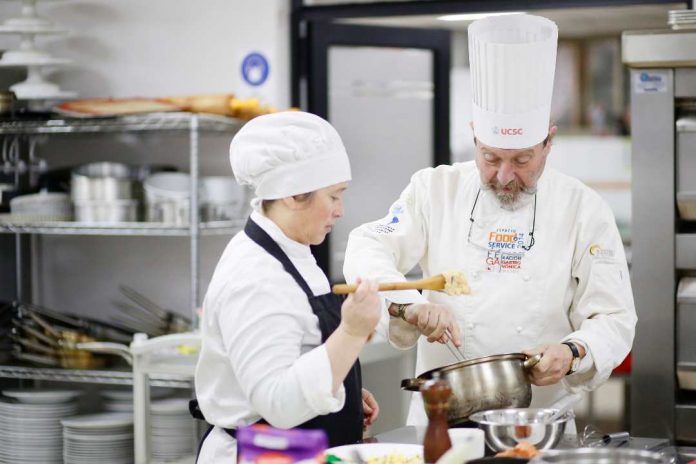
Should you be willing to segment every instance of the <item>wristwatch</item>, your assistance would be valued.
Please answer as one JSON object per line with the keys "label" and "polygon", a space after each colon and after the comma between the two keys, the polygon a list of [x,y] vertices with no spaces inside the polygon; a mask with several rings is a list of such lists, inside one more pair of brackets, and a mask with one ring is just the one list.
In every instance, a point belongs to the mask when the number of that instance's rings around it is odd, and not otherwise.
{"label": "wristwatch", "polygon": [[396,307],[396,314],[392,316],[395,318],[400,318],[405,321],[406,321],[405,314],[406,308],[411,305],[411,303],[399,304],[397,302]]}
{"label": "wristwatch", "polygon": [[572,353],[573,357],[570,368],[566,375],[572,374],[576,372],[579,366],[581,359],[579,351],[576,345],[572,342],[567,341],[561,343],[569,347]]}

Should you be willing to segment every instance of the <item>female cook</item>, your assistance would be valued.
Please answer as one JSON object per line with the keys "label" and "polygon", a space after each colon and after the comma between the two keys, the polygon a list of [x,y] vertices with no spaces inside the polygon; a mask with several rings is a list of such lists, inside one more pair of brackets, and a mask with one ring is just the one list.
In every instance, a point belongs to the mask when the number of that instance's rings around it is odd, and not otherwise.
{"label": "female cook", "polygon": [[331,446],[358,442],[364,428],[377,418],[378,407],[372,395],[362,388],[358,355],[380,318],[380,303],[376,283],[366,280],[360,282],[357,292],[344,300],[330,293],[329,280],[317,265],[309,246],[321,244],[343,212],[342,196],[351,178],[349,159],[339,135],[330,124],[318,116],[301,112],[282,112],[255,118],[241,129],[231,142],[230,155],[233,172],[240,183],[254,187],[253,211],[243,231],[235,235],[227,246],[216,268],[203,303],[202,346],[195,376],[195,387],[200,412],[213,427],[206,435],[199,450],[198,464],[233,462],[236,454],[235,428],[262,421],[279,428],[319,428],[326,431]]}

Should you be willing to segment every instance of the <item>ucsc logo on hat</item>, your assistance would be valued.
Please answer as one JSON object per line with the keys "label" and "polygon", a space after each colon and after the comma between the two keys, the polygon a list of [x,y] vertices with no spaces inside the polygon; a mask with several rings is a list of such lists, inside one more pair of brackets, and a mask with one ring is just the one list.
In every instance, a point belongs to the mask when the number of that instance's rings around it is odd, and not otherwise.
{"label": "ucsc logo on hat", "polygon": [[492,133],[495,135],[510,136],[524,135],[524,129],[522,128],[499,128],[495,125],[492,129]]}

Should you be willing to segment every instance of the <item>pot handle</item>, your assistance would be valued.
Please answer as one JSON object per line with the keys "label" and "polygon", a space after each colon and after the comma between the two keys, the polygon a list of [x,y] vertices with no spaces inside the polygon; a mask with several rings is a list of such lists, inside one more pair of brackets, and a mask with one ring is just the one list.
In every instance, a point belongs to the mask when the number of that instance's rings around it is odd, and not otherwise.
{"label": "pot handle", "polygon": [[411,378],[409,379],[403,379],[401,383],[401,387],[403,390],[414,391],[420,391],[420,387],[425,383],[425,380],[418,378]]}
{"label": "pot handle", "polygon": [[543,352],[528,358],[523,362],[523,368],[526,370],[530,370],[540,362],[543,356]]}

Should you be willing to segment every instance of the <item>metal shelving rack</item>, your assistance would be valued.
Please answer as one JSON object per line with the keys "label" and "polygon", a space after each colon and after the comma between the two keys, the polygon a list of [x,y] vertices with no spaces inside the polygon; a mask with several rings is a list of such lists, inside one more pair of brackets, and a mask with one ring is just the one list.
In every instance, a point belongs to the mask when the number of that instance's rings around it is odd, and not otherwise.
{"label": "metal shelving rack", "polygon": [[[241,128],[243,121],[225,117],[184,113],[160,113],[154,114],[95,119],[60,118],[43,121],[14,121],[0,122],[0,137],[30,137],[42,135],[188,131],[189,137],[189,160],[191,184],[191,213],[189,226],[177,226],[155,223],[137,222],[114,224],[91,224],[72,222],[9,222],[0,217],[0,233],[17,235],[17,272],[24,280],[22,262],[27,258],[20,245],[20,236],[38,234],[63,235],[190,237],[191,296],[190,301],[194,329],[198,326],[197,308],[199,304],[199,237],[203,235],[232,235],[244,226],[243,220],[200,223],[198,190],[199,178],[199,136],[201,132],[224,133],[231,135]],[[133,371],[101,370],[86,370],[8,366],[0,366],[0,378],[6,378],[117,385],[132,385],[134,389],[134,409],[136,416],[136,463],[149,463],[151,440],[149,426],[149,386],[191,388],[197,354],[181,355],[170,350],[183,343],[198,346],[201,340],[196,332],[159,337],[149,340],[142,333],[136,336],[130,348],[133,366]],[[155,350],[170,349],[168,356],[156,355]],[[24,301],[30,295],[23,295],[19,284],[17,298]],[[192,458],[184,457],[181,462],[190,462]]]}
{"label": "metal shelving rack", "polygon": [[[238,119],[220,116],[177,112],[103,118],[61,118],[38,121],[10,121],[0,122],[0,136],[28,137],[45,134],[87,134],[141,132],[176,132],[189,131],[189,162],[191,178],[191,214],[189,226],[185,227],[154,223],[125,223],[114,225],[89,224],[73,222],[11,223],[0,220],[0,233],[27,234],[75,235],[190,237],[190,248],[191,286],[190,303],[193,325],[197,327],[197,316],[196,309],[199,304],[199,236],[204,235],[230,235],[241,229],[243,225],[242,221],[228,221],[200,224],[198,206],[199,160],[199,132],[235,134],[245,122]],[[25,279],[29,278],[23,274],[22,263],[26,258],[18,255],[17,264],[17,275]],[[19,300],[26,300],[30,295],[24,295],[20,287],[17,295]]]}
{"label": "metal shelving rack", "polygon": [[[133,386],[133,371],[99,370],[66,369],[54,368],[41,368],[14,366],[0,366],[0,377],[12,379],[56,381],[62,382]],[[192,383],[190,375],[165,374],[161,373],[149,376],[149,386],[176,388],[190,388]]]}
{"label": "metal shelving rack", "polygon": [[[4,223],[0,220],[0,233],[29,234],[72,235],[123,236],[165,236],[184,237],[190,235],[190,228],[183,226],[173,226],[157,223],[133,222],[125,222],[117,224],[96,224],[69,222]],[[233,221],[219,221],[199,224],[199,233],[204,236],[211,235],[228,235],[237,231],[243,227],[244,222],[240,220]]]}
{"label": "metal shelving rack", "polygon": [[[173,112],[103,118],[60,118],[37,121],[25,121],[17,120],[0,122],[0,137],[30,137],[45,134],[60,135],[141,132],[189,132],[189,162],[191,177],[192,206],[189,226],[177,226],[159,223],[137,222],[114,224],[95,224],[72,222],[8,222],[0,217],[0,233],[16,234],[18,238],[22,234],[121,236],[190,237],[190,301],[193,325],[197,326],[197,308],[199,304],[199,237],[211,235],[232,235],[243,227],[243,220],[200,223],[198,211],[199,155],[199,136],[201,132],[233,134],[241,128],[245,121],[221,116]],[[0,366],[0,378],[11,378],[128,385],[133,383],[131,372],[100,370],[78,370],[8,366]],[[177,374],[157,374],[151,378],[151,386],[191,387],[191,375]],[[21,252],[23,247],[17,246],[18,254],[16,272],[23,279],[28,279],[25,262],[28,256]],[[29,296],[18,289],[18,299],[28,301]]]}

